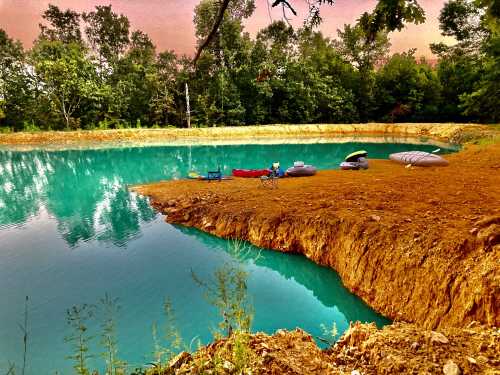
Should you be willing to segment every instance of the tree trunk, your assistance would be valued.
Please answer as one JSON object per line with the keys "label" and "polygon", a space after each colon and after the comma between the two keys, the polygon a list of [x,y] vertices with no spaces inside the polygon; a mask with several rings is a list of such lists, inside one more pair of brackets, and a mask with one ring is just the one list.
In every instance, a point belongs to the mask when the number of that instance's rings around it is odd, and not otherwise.
{"label": "tree trunk", "polygon": [[214,24],[209,34],[205,40],[199,47],[195,56],[193,60],[193,66],[196,66],[196,64],[203,50],[204,49],[209,45],[211,41],[215,36],[223,19],[225,11],[227,8],[230,2],[230,0],[223,0],[223,1],[219,9],[219,12],[216,19]]}

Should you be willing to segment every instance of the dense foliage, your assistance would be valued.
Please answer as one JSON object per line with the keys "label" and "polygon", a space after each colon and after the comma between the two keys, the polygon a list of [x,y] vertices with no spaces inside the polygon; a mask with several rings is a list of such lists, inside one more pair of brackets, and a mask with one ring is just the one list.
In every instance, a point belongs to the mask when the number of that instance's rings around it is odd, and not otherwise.
{"label": "dense foliage", "polygon": [[[245,125],[271,123],[344,123],[374,121],[466,121],[499,122],[500,115],[500,29],[495,1],[452,0],[445,4],[440,16],[442,34],[456,39],[455,45],[433,44],[431,49],[440,58],[436,67],[415,58],[414,50],[389,56],[388,30],[399,28],[401,21],[371,14],[362,16],[357,24],[344,26],[334,41],[308,27],[294,31],[284,20],[272,23],[253,38],[244,31],[243,22],[255,9],[254,0],[236,0],[230,2],[215,36],[202,52],[194,67],[187,56],[178,56],[172,51],[158,52],[149,37],[142,31],[132,31],[127,17],[114,13],[111,6],[97,6],[94,11],[81,14],[52,5],[44,12],[39,36],[29,51],[0,28],[0,130],[17,130],[178,126],[186,126],[186,108],[185,85],[189,85],[192,114],[191,123],[195,126]],[[194,23],[199,46],[206,40],[218,15],[217,1],[202,0],[195,10]],[[408,8],[407,20],[421,21],[423,15]],[[388,27],[382,28],[377,23],[384,23]]]}

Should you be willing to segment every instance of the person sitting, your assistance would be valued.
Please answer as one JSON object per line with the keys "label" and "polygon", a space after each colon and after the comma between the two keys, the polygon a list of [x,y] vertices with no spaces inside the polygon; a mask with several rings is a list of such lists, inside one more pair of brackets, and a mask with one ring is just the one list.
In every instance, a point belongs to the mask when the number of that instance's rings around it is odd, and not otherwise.
{"label": "person sitting", "polygon": [[268,176],[262,176],[261,175],[260,180],[263,186],[271,188],[277,188],[277,187],[278,178],[284,176],[284,172],[281,168],[279,162],[274,162],[269,169],[269,173],[270,172]]}
{"label": "person sitting", "polygon": [[270,171],[270,177],[276,177],[274,178],[280,177],[284,177],[285,173],[283,169],[280,167],[280,163],[278,162],[274,162],[269,169]]}

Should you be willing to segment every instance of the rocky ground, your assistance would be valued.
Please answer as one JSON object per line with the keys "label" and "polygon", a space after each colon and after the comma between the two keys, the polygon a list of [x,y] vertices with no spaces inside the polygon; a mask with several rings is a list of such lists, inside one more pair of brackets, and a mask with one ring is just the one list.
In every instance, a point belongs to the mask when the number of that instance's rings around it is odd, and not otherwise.
{"label": "rocky ground", "polygon": [[[285,374],[303,375],[308,374],[443,374],[447,375],[468,374],[500,374],[500,331],[480,326],[474,323],[464,329],[451,328],[434,331],[423,330],[412,324],[396,323],[379,330],[372,324],[363,324],[355,323],[332,348],[324,351],[318,348],[311,336],[299,329],[289,332],[281,330],[270,336],[259,332],[249,337],[248,348],[253,352],[244,363],[239,373],[272,375]],[[182,353],[171,361],[169,366],[160,372],[163,374],[223,374],[236,373],[234,353],[234,339],[216,341],[193,354]]]}

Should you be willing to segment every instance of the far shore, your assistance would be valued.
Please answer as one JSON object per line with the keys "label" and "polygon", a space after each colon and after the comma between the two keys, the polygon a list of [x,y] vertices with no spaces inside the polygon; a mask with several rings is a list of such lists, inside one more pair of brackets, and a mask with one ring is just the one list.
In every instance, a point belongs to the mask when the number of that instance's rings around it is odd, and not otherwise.
{"label": "far shore", "polygon": [[444,123],[401,123],[397,124],[377,123],[368,123],[364,124],[339,124],[273,125],[203,128],[183,128],[92,130],[21,132],[0,134],[0,146],[17,149],[29,149],[39,146],[59,148],[103,144],[107,147],[115,145],[164,144],[178,145],[199,144],[235,144],[247,142],[268,144],[277,143],[285,143],[294,138],[304,143],[331,142],[334,137],[339,142],[357,141],[370,142],[393,142],[397,139],[411,143],[426,143],[428,139],[444,142],[460,144],[472,138],[482,137],[492,131],[492,127],[487,125]]}

